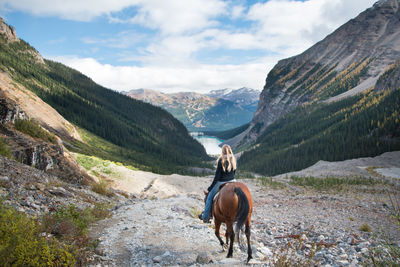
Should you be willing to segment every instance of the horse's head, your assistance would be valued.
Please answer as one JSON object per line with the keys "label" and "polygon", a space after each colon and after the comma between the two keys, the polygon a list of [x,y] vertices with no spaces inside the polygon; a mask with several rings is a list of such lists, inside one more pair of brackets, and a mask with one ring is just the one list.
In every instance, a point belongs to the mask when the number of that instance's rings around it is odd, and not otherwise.
{"label": "horse's head", "polygon": [[204,200],[205,204],[206,203],[207,197],[209,193],[209,192],[204,190],[205,197]]}

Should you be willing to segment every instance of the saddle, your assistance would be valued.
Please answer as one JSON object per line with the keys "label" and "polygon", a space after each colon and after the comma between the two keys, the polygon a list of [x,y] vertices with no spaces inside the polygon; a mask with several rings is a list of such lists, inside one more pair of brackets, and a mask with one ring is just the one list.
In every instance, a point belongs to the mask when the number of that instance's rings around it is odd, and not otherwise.
{"label": "saddle", "polygon": [[217,193],[214,197],[213,200],[213,204],[214,202],[217,198],[221,190],[226,184],[231,183],[235,183],[233,182],[227,182],[225,183],[220,185],[219,188],[218,192]]}

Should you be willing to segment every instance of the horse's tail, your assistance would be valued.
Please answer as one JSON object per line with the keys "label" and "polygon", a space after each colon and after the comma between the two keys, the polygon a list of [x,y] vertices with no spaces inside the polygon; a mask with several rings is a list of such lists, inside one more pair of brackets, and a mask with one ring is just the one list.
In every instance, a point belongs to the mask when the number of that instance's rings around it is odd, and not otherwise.
{"label": "horse's tail", "polygon": [[239,238],[239,234],[240,230],[246,221],[247,220],[250,209],[249,201],[247,197],[240,187],[235,187],[234,191],[237,196],[239,200],[238,205],[238,210],[235,216],[235,221],[237,222],[235,231],[237,236],[237,240],[239,244],[240,243]]}

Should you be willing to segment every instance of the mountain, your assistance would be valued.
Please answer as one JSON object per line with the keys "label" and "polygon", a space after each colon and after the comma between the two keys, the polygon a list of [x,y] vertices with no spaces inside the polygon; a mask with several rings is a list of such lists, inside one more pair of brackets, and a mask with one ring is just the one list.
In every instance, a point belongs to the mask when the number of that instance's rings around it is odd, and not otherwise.
{"label": "mountain", "polygon": [[[100,157],[126,163],[140,168],[156,172],[169,173],[178,171],[183,172],[188,166],[201,165],[203,161],[208,159],[204,148],[190,136],[184,125],[167,112],[162,109],[126,96],[98,85],[89,78],[77,71],[59,63],[43,59],[37,51],[27,43],[17,37],[14,29],[0,20],[0,65],[2,98],[6,103],[14,94],[25,95],[24,97],[14,97],[14,101],[18,102],[16,106],[18,110],[24,107],[24,114],[30,114],[22,119],[35,119],[43,127],[60,138],[64,146],[72,151]],[[45,105],[50,106],[58,115],[51,116],[43,110],[50,110]],[[77,138],[76,128],[81,138]],[[3,134],[8,138],[6,129]]]}
{"label": "mountain", "polygon": [[248,88],[241,88],[236,90],[224,89],[211,91],[209,94],[202,94],[191,92],[170,93],[170,94],[158,92],[153,90],[143,89],[132,90],[124,93],[133,98],[144,101],[163,108],[180,120],[190,131],[220,131],[235,128],[249,122],[251,119],[257,107],[259,94],[259,91]]}
{"label": "mountain", "polygon": [[230,89],[211,90],[207,95],[214,98],[218,98],[228,100],[234,102],[238,104],[255,107],[255,109],[257,108],[258,100],[259,100],[260,92],[250,88],[245,87],[234,90]]}
{"label": "mountain", "polygon": [[400,13],[398,0],[386,0],[378,2],[355,18],[346,23],[324,39],[300,55],[279,61],[275,67],[268,73],[265,86],[260,96],[259,106],[249,126],[243,133],[228,141],[241,150],[247,150],[238,161],[243,168],[265,174],[272,175],[301,169],[310,166],[320,160],[336,161],[359,157],[374,156],[387,151],[400,150],[400,127],[399,123],[400,97],[400,74],[399,70],[400,48]]}
{"label": "mountain", "polygon": [[379,2],[342,26],[324,39],[299,55],[279,61],[276,65],[268,74],[264,88],[260,96],[258,108],[249,127],[242,135],[231,142],[235,147],[241,144],[254,142],[266,129],[269,125],[297,107],[306,103],[337,100],[359,93],[372,87],[385,70],[400,57],[400,13],[398,0],[384,0]]}

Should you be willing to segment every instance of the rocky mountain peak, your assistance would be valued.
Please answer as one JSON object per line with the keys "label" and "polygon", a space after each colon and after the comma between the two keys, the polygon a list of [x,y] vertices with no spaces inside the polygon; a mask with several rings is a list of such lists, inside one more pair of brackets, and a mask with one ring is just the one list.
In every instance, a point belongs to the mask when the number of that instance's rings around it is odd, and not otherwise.
{"label": "rocky mountain peak", "polygon": [[248,129],[238,141],[254,142],[269,125],[298,106],[308,102],[335,101],[359,93],[374,86],[378,79],[386,70],[390,66],[400,58],[400,15],[399,0],[381,0],[340,27],[328,36],[299,55],[280,60],[268,74],[264,88],[260,96],[258,108]]}
{"label": "rocky mountain peak", "polygon": [[397,0],[380,0],[376,2],[373,6],[373,8],[390,7],[388,8],[393,7],[397,9],[399,5],[399,1]]}
{"label": "rocky mountain peak", "polygon": [[[0,17],[0,36],[4,37],[6,43],[20,42],[20,39],[19,39],[13,26],[9,25]],[[28,48],[21,52],[32,55],[36,62],[41,64],[45,64],[44,60],[38,51],[32,47]],[[4,40],[0,39],[1,42],[4,42]]]}
{"label": "rocky mountain peak", "polygon": [[10,42],[14,42],[19,41],[19,38],[18,38],[15,30],[14,27],[9,25],[5,23],[3,19],[0,16],[0,34],[6,37],[6,39]]}

